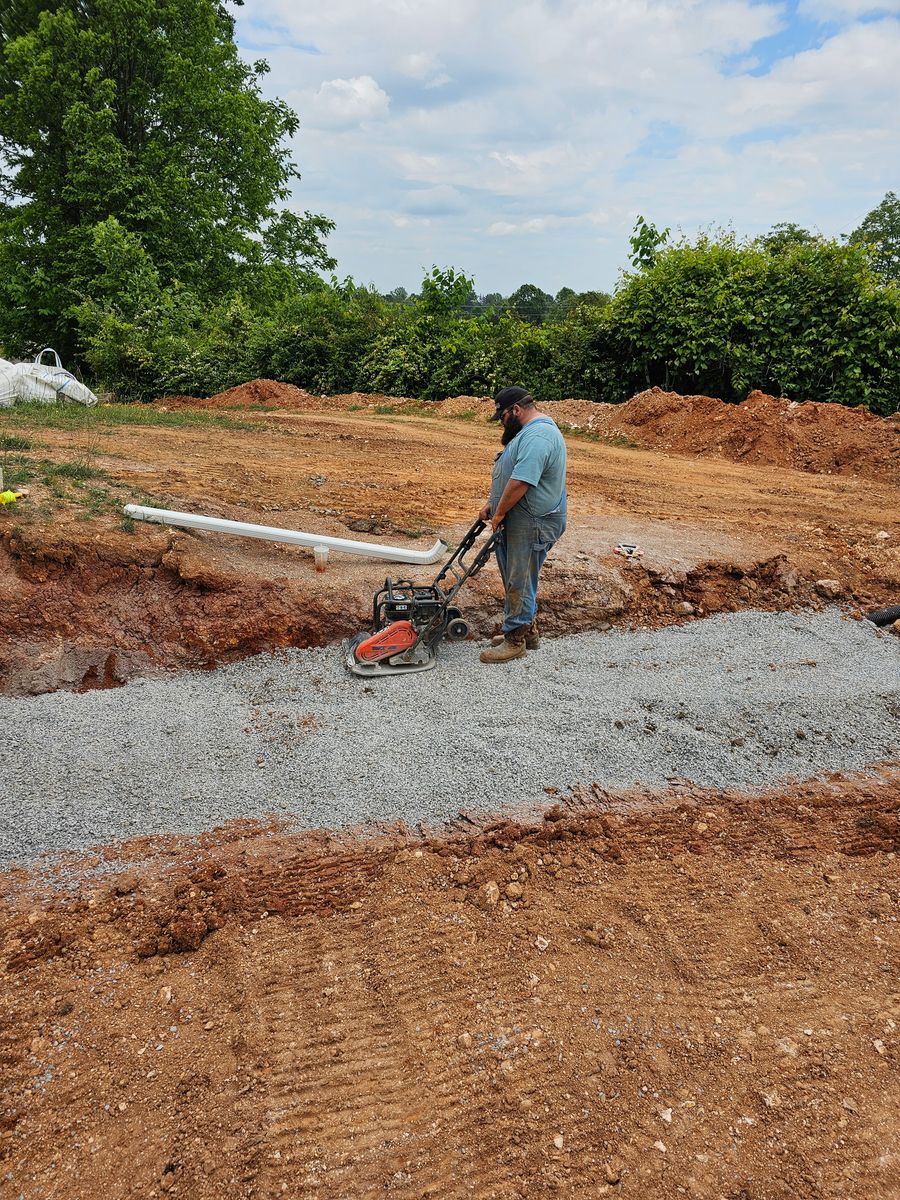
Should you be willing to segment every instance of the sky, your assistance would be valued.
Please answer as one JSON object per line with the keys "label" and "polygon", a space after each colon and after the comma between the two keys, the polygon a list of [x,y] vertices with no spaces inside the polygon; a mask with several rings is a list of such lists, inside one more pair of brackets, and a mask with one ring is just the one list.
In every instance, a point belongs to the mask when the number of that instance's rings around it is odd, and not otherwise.
{"label": "sky", "polygon": [[388,291],[399,285],[415,292],[433,264],[473,275],[476,291],[509,293],[525,282],[554,294],[561,288],[612,290],[631,253],[628,241],[637,215],[687,237],[722,226],[749,238],[787,220],[831,237],[851,232],[888,191],[900,191],[900,0],[871,5],[864,0],[490,0],[247,0],[235,12],[238,47],[247,61],[265,59],[271,68],[260,84],[265,95],[284,99],[300,116],[300,128],[290,147],[301,174],[289,206],[323,213],[337,223],[328,247],[338,261],[338,275]]}

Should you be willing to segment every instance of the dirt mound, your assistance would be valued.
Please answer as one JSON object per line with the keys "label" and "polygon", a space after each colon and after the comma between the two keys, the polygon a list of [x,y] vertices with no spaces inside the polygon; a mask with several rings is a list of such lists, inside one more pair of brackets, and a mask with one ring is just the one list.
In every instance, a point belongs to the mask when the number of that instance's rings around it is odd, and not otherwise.
{"label": "dirt mound", "polygon": [[266,408],[295,409],[317,404],[318,398],[294,385],[269,379],[256,379],[236,386],[209,398],[199,398],[184,396],[173,396],[165,397],[156,402],[161,407],[169,409],[183,407],[208,409],[247,408],[262,407]]}
{"label": "dirt mound", "polygon": [[742,404],[731,404],[703,395],[685,396],[653,387],[618,406],[570,400],[545,405],[546,410],[560,422],[606,438],[622,437],[643,448],[667,450],[682,454],[720,457],[756,465],[764,464],[819,473],[847,474],[894,482],[900,481],[900,415],[881,419],[864,408],[813,402],[798,402],[753,391]]}

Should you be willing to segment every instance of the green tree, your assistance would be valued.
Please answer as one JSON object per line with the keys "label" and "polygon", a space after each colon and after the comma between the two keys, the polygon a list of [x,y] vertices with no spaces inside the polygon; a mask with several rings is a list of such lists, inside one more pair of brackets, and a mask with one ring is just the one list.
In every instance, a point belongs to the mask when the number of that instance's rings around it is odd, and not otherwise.
{"label": "green tree", "polygon": [[463,319],[463,314],[473,295],[473,280],[452,268],[442,269],[435,266],[423,280],[420,293],[410,304],[395,310],[390,327],[375,340],[360,367],[364,387],[392,395],[407,395],[425,399],[433,399],[445,394],[446,365],[443,361],[456,334],[469,323]]}
{"label": "green tree", "polygon": [[382,294],[382,298],[388,303],[402,306],[408,303],[411,299],[406,288],[402,286],[397,286],[389,292]]}
{"label": "green tree", "polygon": [[501,293],[497,292],[490,292],[478,296],[478,306],[481,314],[494,320],[498,319],[501,314],[505,311],[506,305],[505,299]]}
{"label": "green tree", "polygon": [[576,298],[578,306],[600,308],[610,303],[612,297],[609,293],[599,290],[589,290],[584,292],[578,293]]}
{"label": "green tree", "polygon": [[163,288],[177,284],[208,296],[239,290],[260,296],[302,284],[312,271],[334,267],[323,242],[333,223],[320,216],[279,211],[297,174],[284,142],[298,127],[298,118],[284,102],[263,100],[258,84],[267,64],[246,65],[237,54],[230,15],[215,0],[7,0],[0,14],[0,146],[4,185],[0,203],[0,342],[20,349],[52,340],[70,356],[76,349],[75,304],[92,296],[95,282],[110,269],[98,259],[95,231],[112,217],[148,258]]}
{"label": "green tree", "polygon": [[578,298],[577,293],[571,287],[563,286],[557,293],[554,299],[555,303],[554,308],[554,318],[558,320],[565,319],[577,302]]}
{"label": "green tree", "polygon": [[507,301],[507,308],[521,319],[536,324],[541,324],[549,318],[554,308],[554,298],[534,284],[527,283],[522,285],[511,294]]}
{"label": "green tree", "polygon": [[880,204],[867,215],[860,225],[849,237],[850,243],[870,247],[870,254],[874,268],[885,282],[900,283],[900,200],[893,191],[888,191]]}
{"label": "green tree", "polygon": [[812,245],[823,240],[808,230],[792,222],[780,222],[775,224],[770,231],[757,239],[757,244],[771,254],[780,254],[795,246]]}

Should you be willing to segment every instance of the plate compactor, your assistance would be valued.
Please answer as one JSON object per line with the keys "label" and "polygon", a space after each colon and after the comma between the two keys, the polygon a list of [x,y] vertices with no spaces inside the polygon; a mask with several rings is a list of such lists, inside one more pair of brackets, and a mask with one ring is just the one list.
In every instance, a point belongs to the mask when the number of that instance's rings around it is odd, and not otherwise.
{"label": "plate compactor", "polygon": [[416,584],[407,580],[395,581],[388,577],[373,599],[373,633],[362,632],[343,643],[347,666],[351,672],[361,676],[392,675],[427,670],[435,665],[437,645],[443,637],[459,642],[467,637],[470,628],[453,601],[463,585],[482,569],[492,555],[498,535],[495,531],[485,541],[469,563],[465,559],[488,524],[479,519],[470,528],[446,564],[431,584]]}

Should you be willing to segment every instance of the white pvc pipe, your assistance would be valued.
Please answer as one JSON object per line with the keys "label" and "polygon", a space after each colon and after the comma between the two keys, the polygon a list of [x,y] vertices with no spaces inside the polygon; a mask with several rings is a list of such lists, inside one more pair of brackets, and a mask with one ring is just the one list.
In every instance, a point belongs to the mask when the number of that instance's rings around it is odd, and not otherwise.
{"label": "white pvc pipe", "polygon": [[124,507],[125,515],[134,519],[284,543],[311,547],[322,546],[345,553],[372,557],[378,559],[418,565],[434,564],[448,549],[439,539],[429,551],[418,551],[303,532],[150,507],[129,504]]}

